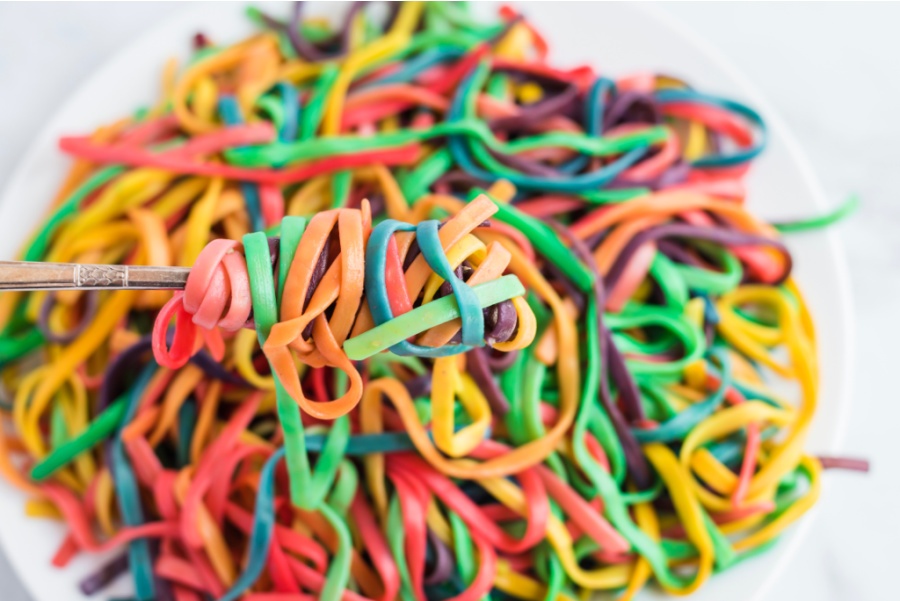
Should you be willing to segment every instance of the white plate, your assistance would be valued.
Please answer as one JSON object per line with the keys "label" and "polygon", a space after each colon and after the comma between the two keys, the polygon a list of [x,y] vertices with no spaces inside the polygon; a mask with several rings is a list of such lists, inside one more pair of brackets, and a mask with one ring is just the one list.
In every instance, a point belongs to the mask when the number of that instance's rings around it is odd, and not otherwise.
{"label": "white plate", "polygon": [[[553,46],[552,61],[565,65],[587,61],[614,75],[637,70],[654,70],[684,77],[702,89],[745,100],[762,112],[770,127],[770,145],[752,172],[750,202],[756,214],[775,219],[814,214],[827,208],[820,187],[791,135],[769,106],[725,59],[667,16],[637,5],[545,3],[529,3],[524,10],[537,22]],[[42,216],[69,162],[56,148],[56,140],[61,134],[84,133],[156,100],[159,73],[165,60],[174,54],[186,54],[192,34],[202,30],[218,41],[236,41],[253,30],[240,4],[222,5],[214,3],[194,7],[151,31],[117,54],[76,92],[40,133],[11,179],[0,204],[0,257],[9,259]],[[846,418],[852,356],[851,317],[847,270],[838,240],[832,232],[790,238],[797,278],[807,297],[819,328],[822,382],[820,404],[808,446],[819,453],[836,452]],[[55,570],[48,564],[64,533],[62,525],[23,517],[24,496],[0,481],[0,541],[34,601],[62,601],[82,599],[76,583],[99,563],[97,557],[80,556],[65,570]],[[770,553],[715,577],[693,599],[743,601],[765,598],[810,523],[809,516]],[[130,587],[126,577],[102,594],[103,598],[127,593]],[[325,14],[336,12],[334,4],[318,8]],[[287,7],[277,6],[272,12],[286,14]]]}

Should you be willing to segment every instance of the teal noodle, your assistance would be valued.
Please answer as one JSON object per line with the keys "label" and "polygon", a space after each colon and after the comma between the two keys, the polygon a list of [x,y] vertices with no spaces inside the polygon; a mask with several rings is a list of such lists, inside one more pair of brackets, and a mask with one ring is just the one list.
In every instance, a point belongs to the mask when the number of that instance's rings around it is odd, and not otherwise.
{"label": "teal noodle", "polygon": [[[264,225],[261,212],[260,201],[257,185],[249,182],[241,182],[240,186],[250,220],[252,230],[259,231],[264,229]],[[219,109],[222,120],[227,125],[240,125],[243,121],[240,106],[234,96],[226,95],[222,95],[219,100]]]}
{"label": "teal noodle", "polygon": [[265,568],[274,532],[275,518],[274,495],[275,491],[274,480],[274,473],[280,461],[284,458],[285,450],[282,446],[268,458],[261,472],[255,500],[253,522],[250,536],[246,567],[237,579],[234,584],[218,601],[236,601],[257,581]]}
{"label": "teal noodle", "polygon": [[[144,523],[144,515],[136,478],[125,452],[121,429],[108,448],[110,471],[118,499],[122,520],[127,527],[135,527]],[[153,575],[153,566],[148,540],[138,539],[129,543],[128,555],[130,568],[135,585],[136,597],[141,601],[152,601],[157,598]],[[127,393],[128,405],[121,423],[126,425],[134,418],[145,390],[159,367],[152,360],[140,373],[132,389]]]}
{"label": "teal noodle", "polygon": [[[638,148],[628,151],[608,165],[586,174],[574,175],[567,179],[529,176],[504,168],[497,163],[493,167],[499,167],[502,171],[488,171],[475,163],[469,153],[475,144],[458,135],[449,135],[447,145],[454,160],[462,169],[475,177],[485,181],[493,182],[499,179],[507,179],[518,188],[525,190],[541,190],[547,192],[580,193],[600,188],[609,183],[619,174],[636,163],[645,156],[647,148]],[[450,122],[461,120],[471,115],[474,111],[474,96],[483,84],[488,72],[487,63],[482,63],[464,78],[453,99],[447,117]]]}
{"label": "teal noodle", "polygon": [[390,347],[391,352],[401,356],[408,355],[431,358],[449,356],[468,351],[475,345],[483,346],[484,325],[481,304],[470,287],[456,277],[446,258],[440,240],[436,221],[430,226],[421,227],[428,221],[416,226],[387,218],[373,229],[366,248],[365,279],[365,292],[375,324],[380,326],[394,319],[385,280],[385,271],[388,240],[397,232],[416,232],[419,245],[426,260],[433,271],[451,283],[463,322],[464,343],[439,347],[426,347],[403,340]]}
{"label": "teal noodle", "polygon": [[665,422],[651,429],[632,428],[633,436],[642,444],[657,442],[668,443],[683,440],[694,427],[713,413],[721,404],[728,389],[732,384],[731,371],[728,357],[722,349],[715,348],[710,351],[722,364],[722,377],[719,385],[715,391],[705,400],[692,405]]}
{"label": "teal noodle", "polygon": [[725,110],[740,115],[752,123],[757,129],[757,139],[753,145],[748,148],[726,153],[701,157],[691,163],[694,167],[706,168],[729,167],[745,164],[757,157],[766,147],[768,134],[765,122],[759,113],[747,105],[730,99],[724,98],[687,89],[665,89],[656,91],[654,95],[660,106],[664,107],[668,104],[677,103],[683,103],[704,104]]}

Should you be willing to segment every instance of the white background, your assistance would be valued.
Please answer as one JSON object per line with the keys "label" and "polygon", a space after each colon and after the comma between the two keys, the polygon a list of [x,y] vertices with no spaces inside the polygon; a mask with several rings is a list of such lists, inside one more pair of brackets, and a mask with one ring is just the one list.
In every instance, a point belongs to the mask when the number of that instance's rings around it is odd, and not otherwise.
{"label": "white background", "polygon": [[[770,100],[796,135],[834,204],[857,192],[863,200],[863,210],[839,229],[848,251],[857,326],[853,406],[844,446],[846,453],[873,459],[873,471],[867,476],[831,472],[826,477],[833,482],[819,508],[817,522],[770,598],[774,601],[801,599],[866,601],[895,598],[900,532],[900,470],[894,464],[900,438],[900,399],[897,394],[900,293],[900,36],[896,34],[900,5],[848,4],[755,4],[667,3],[662,7],[719,48]],[[0,185],[10,175],[18,160],[44,122],[85,77],[130,39],[182,8],[175,4],[19,4],[0,4]],[[0,554],[0,600],[30,601],[4,557]],[[24,519],[24,514],[0,519]]]}

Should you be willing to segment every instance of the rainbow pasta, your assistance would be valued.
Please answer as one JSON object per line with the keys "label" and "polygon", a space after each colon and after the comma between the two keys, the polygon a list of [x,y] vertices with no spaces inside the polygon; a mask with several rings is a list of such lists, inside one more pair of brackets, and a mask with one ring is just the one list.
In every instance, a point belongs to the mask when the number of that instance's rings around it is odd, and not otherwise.
{"label": "rainbow pasta", "polygon": [[[765,123],[750,106],[700,92],[669,76],[641,73],[613,80],[586,66],[562,70],[548,62],[548,44],[527,18],[504,6],[498,23],[481,24],[460,3],[392,3],[382,24],[355,2],[337,30],[320,19],[303,19],[302,3],[286,21],[249,9],[261,32],[229,47],[198,34],[190,63],[166,66],[160,102],[85,136],[64,136],[59,147],[75,159],[47,217],[20,254],[24,260],[193,266],[185,291],[10,293],[0,296],[0,367],[11,401],[0,414],[0,474],[29,497],[27,514],[64,523],[67,532],[52,563],[62,568],[76,555],[120,548],[122,554],[85,579],[80,587],[88,596],[128,572],[138,599],[250,601],[477,601],[485,598],[572,601],[602,590],[630,600],[651,582],[674,594],[692,593],[711,576],[766,549],[818,499],[822,466],[864,468],[864,463],[811,456],[803,448],[819,396],[815,331],[778,230],[747,211],[743,177],[766,143]],[[830,217],[783,225],[787,231],[825,224]],[[796,403],[778,394],[782,381],[794,383]]]}

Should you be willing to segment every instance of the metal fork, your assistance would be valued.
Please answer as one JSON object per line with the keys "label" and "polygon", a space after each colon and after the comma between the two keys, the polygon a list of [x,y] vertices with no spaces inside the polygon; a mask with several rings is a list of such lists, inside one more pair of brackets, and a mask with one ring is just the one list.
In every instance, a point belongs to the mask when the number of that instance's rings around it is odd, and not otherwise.
{"label": "metal fork", "polygon": [[185,287],[190,268],[184,267],[137,266],[121,265],[106,265],[12,261],[0,261],[0,291],[7,290],[26,291],[61,290],[132,289],[141,290],[177,290]]}

